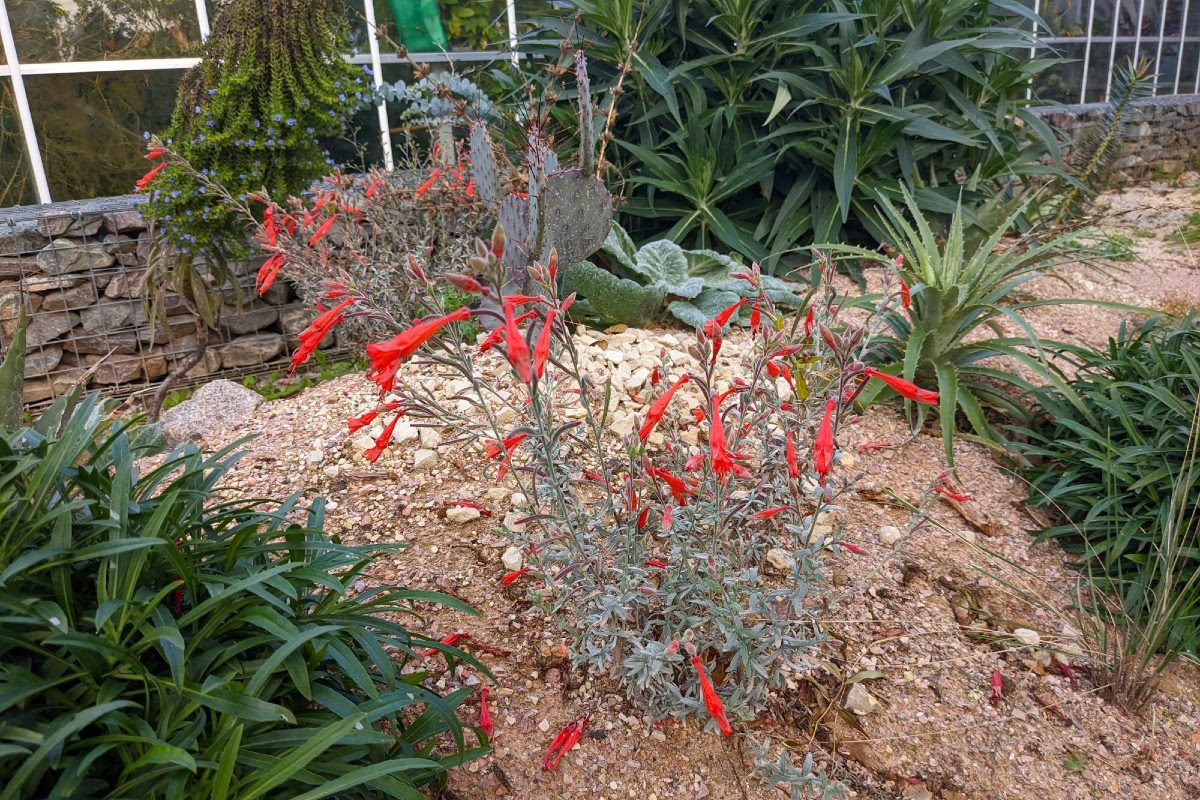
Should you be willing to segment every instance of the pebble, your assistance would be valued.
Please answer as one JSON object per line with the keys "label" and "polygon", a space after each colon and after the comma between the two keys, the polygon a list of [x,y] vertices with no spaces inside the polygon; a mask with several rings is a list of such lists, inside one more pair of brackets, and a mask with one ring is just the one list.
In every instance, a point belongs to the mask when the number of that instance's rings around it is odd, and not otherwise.
{"label": "pebble", "polygon": [[877,712],[882,707],[878,700],[870,693],[862,683],[855,683],[847,693],[844,702],[844,708],[857,715],[862,716]]}
{"label": "pebble", "polygon": [[334,465],[326,466],[322,471],[325,476],[331,479],[336,479],[340,473],[340,466],[335,464]]}
{"label": "pebble", "polygon": [[419,439],[418,429],[410,423],[406,422],[402,422],[397,425],[393,432],[393,442],[402,443]]}
{"label": "pebble", "polygon": [[422,447],[427,448],[434,449],[441,443],[442,439],[441,434],[432,428],[423,427],[418,429],[420,443]]}
{"label": "pebble", "polygon": [[502,563],[506,570],[510,572],[518,570],[522,568],[524,563],[524,555],[522,549],[516,546],[511,546],[505,550],[501,558]]}
{"label": "pebble", "polygon": [[550,727],[550,724],[547,718],[543,718],[538,724],[537,726],[540,731],[545,732],[549,731]]}
{"label": "pebble", "polygon": [[416,451],[413,456],[413,465],[414,469],[423,470],[433,467],[438,461],[438,455],[436,451],[422,448]]}
{"label": "pebble", "polygon": [[1036,631],[1026,628],[1018,628],[1013,631],[1013,636],[1023,645],[1030,647],[1038,647],[1041,643],[1040,634]]}
{"label": "pebble", "polygon": [[786,573],[792,571],[795,563],[788,552],[780,548],[770,548],[767,552],[765,558],[768,567],[777,572]]}
{"label": "pebble", "polygon": [[471,507],[463,506],[452,506],[446,510],[446,519],[451,522],[457,524],[466,524],[480,518],[481,514],[480,510]]}
{"label": "pebble", "polygon": [[956,536],[960,539],[970,544],[974,544],[976,541],[976,535],[974,531],[969,529],[963,529],[956,531]]}
{"label": "pebble", "polygon": [[878,532],[878,536],[881,543],[886,546],[893,546],[900,542],[904,536],[898,527],[890,525],[885,525],[880,528]]}

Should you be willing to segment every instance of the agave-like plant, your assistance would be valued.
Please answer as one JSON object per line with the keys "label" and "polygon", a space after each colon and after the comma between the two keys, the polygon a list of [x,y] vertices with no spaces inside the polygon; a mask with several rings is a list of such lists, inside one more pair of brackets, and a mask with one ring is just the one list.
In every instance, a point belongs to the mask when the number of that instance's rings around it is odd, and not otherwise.
{"label": "agave-like plant", "polygon": [[[974,438],[999,449],[1006,437],[989,412],[1026,422],[1029,404],[1024,401],[1037,382],[1064,386],[1060,370],[1052,362],[1049,353],[1067,345],[1039,337],[1024,315],[1035,306],[1080,303],[1137,311],[1134,306],[1089,299],[1020,299],[1018,292],[1023,285],[1045,275],[1067,283],[1056,271],[1057,266],[1090,258],[1093,251],[1063,236],[1043,242],[1029,235],[1009,236],[1022,209],[1016,209],[986,237],[972,238],[967,229],[965,209],[960,205],[955,211],[943,238],[906,188],[901,188],[904,210],[884,199],[879,206],[887,244],[899,254],[896,258],[853,245],[836,244],[820,246],[855,259],[863,258],[888,264],[904,281],[912,301],[890,314],[888,342],[878,351],[886,369],[911,381],[937,383],[940,396],[938,408],[947,460],[953,465],[953,442],[958,411],[964,414]],[[867,405],[879,397],[881,386],[872,386],[859,397]]]}

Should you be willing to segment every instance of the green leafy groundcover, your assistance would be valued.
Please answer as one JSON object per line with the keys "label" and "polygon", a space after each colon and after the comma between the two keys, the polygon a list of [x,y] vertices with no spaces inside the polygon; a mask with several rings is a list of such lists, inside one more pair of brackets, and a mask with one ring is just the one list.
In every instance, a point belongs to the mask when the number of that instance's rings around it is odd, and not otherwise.
{"label": "green leafy groundcover", "polygon": [[0,434],[0,800],[32,798],[190,798],[209,800],[423,797],[417,787],[441,785],[448,769],[489,752],[481,732],[466,733],[456,714],[469,689],[441,697],[423,687],[424,672],[404,670],[418,648],[435,647],[453,661],[471,657],[407,630],[397,619],[414,616],[413,603],[426,601],[469,611],[451,597],[381,586],[355,595],[350,590],[374,556],[393,549],[349,547],[322,533],[322,502],[302,510],[294,497],[282,503],[224,499],[216,487],[237,458],[229,449],[207,458],[190,446],[172,453],[161,465],[139,474],[135,461],[149,452],[145,430],[108,422],[110,407],[91,397],[54,406],[33,429]]}
{"label": "green leafy groundcover", "polygon": [[[1024,472],[1033,485],[1029,503],[1050,509],[1060,522],[1040,534],[1055,539],[1117,584],[1127,603],[1136,606],[1138,586],[1151,590],[1156,584],[1162,531],[1170,524],[1174,484],[1196,474],[1186,463],[1187,446],[1200,388],[1200,323],[1194,316],[1172,325],[1153,320],[1133,331],[1124,329],[1102,349],[1075,348],[1072,353],[1081,365],[1076,377],[1063,388],[1044,387],[1034,395],[1043,413],[1041,425],[1023,431],[1030,439],[1021,454],[1035,464]],[[1190,614],[1175,633],[1173,647],[1194,652],[1200,632],[1195,614]],[[1200,553],[1194,541],[1186,544],[1182,574],[1200,568]],[[1184,492],[1195,499],[1199,484]]]}

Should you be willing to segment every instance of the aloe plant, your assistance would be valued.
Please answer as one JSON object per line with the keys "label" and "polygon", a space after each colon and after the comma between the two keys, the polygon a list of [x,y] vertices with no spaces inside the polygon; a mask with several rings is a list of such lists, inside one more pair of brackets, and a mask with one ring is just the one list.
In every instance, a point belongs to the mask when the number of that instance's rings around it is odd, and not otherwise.
{"label": "aloe plant", "polygon": [[16,330],[10,341],[4,360],[0,364],[0,431],[12,431],[17,429],[22,422],[26,335],[29,322],[23,301],[20,305]]}

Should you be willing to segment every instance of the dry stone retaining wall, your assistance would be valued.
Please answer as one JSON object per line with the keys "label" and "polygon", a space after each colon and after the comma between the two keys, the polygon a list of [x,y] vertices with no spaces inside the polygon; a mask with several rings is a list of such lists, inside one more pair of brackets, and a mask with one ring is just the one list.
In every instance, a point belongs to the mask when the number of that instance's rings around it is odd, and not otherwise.
{"label": "dry stone retaining wall", "polygon": [[[1123,131],[1124,142],[1121,153],[1108,170],[1110,184],[1118,185],[1140,182],[1189,170],[1200,170],[1200,94],[1158,96],[1137,101],[1131,105]],[[1105,104],[1095,103],[1034,109],[1045,120],[1076,138],[1102,121]]]}
{"label": "dry stone retaining wall", "polygon": [[[109,199],[0,210],[0,351],[6,347],[15,330],[21,302],[30,314],[25,375],[25,403],[32,406],[44,404],[80,382],[114,396],[130,396],[157,384],[178,362],[197,347],[197,322],[176,295],[165,299],[166,324],[149,320],[143,305],[143,279],[149,253],[149,236],[134,197]],[[314,311],[299,302],[290,286],[277,282],[261,300],[251,290],[260,260],[235,264],[241,288],[241,309],[234,300],[239,293],[227,286],[219,333],[211,333],[209,352],[188,374],[187,383],[197,384],[217,375],[234,377],[281,368],[288,362],[298,334],[311,320]]]}

